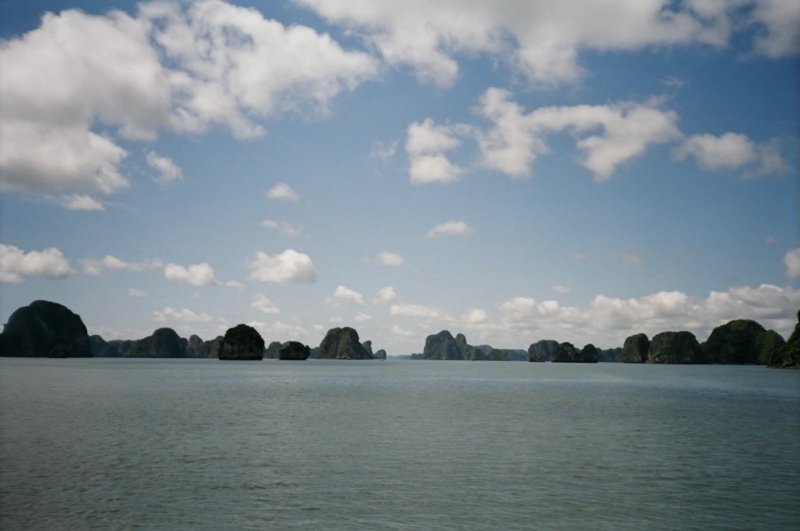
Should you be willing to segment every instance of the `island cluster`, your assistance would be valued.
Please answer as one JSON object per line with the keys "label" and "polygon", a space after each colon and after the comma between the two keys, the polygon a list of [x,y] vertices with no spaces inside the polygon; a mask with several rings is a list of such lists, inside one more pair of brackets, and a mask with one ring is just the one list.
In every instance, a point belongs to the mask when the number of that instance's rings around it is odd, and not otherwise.
{"label": "island cluster", "polygon": [[[0,336],[0,357],[85,358],[89,357],[130,358],[214,358],[222,360],[262,360],[266,358],[295,361],[314,359],[353,360],[385,360],[388,354],[382,349],[373,352],[371,340],[361,342],[357,331],[349,326],[329,330],[319,346],[314,348],[297,341],[274,341],[267,345],[257,330],[247,324],[240,324],[227,330],[225,335],[206,341],[195,335],[183,339],[172,328],[158,328],[152,335],[136,340],[105,340],[99,335],[89,336],[81,317],[59,303],[39,300],[17,310],[11,315]],[[427,336],[423,352],[400,357],[417,360],[512,361],[575,363],[613,362],[667,364],[749,364],[780,368],[800,368],[800,310],[798,321],[788,341],[773,330],[768,330],[755,321],[746,319],[732,320],[715,328],[703,344],[690,331],[667,331],[656,334],[651,340],[644,332],[629,336],[622,347],[601,350],[590,343],[579,349],[570,343],[544,339],[532,343],[527,350],[494,348],[489,345],[471,346],[463,334],[453,335],[447,330]]]}

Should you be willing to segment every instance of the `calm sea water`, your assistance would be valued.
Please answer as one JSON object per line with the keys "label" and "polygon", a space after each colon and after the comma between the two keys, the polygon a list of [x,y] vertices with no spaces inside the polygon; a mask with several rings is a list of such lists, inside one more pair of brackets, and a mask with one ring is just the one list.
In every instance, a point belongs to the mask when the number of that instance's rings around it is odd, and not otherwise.
{"label": "calm sea water", "polygon": [[9,530],[246,529],[312,530],[459,529],[743,530],[800,529],[800,377],[799,372],[728,366],[577,365],[494,362],[278,362],[221,362],[217,360],[0,359],[0,528]]}

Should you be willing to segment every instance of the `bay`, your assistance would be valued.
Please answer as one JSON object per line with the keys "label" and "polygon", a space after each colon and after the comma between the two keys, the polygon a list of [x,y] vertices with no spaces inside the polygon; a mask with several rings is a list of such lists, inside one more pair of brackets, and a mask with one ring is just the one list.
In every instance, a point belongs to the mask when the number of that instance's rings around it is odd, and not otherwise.
{"label": "bay", "polygon": [[375,361],[225,362],[214,360],[74,359],[65,360],[1,358],[0,363],[0,529],[210,529],[427,529],[776,530],[800,528],[800,378],[797,372],[749,366],[684,366],[486,362]]}

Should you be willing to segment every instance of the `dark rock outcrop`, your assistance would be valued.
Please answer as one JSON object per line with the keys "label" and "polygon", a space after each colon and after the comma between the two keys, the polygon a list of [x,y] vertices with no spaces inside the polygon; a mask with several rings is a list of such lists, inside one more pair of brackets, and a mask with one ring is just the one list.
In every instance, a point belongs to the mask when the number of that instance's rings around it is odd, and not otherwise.
{"label": "dark rock outcrop", "polygon": [[[773,368],[800,368],[800,309],[798,312],[798,322],[788,340],[781,346],[777,352],[771,355],[768,365]],[[764,351],[768,350],[765,344]]]}
{"label": "dark rock outcrop", "polygon": [[743,320],[734,320],[714,328],[709,337],[702,346],[707,363],[732,364],[756,364],[760,363],[758,347],[761,337],[767,331],[758,323],[751,320],[741,319]]}
{"label": "dark rock outcrop", "polygon": [[265,359],[280,359],[280,351],[283,346],[283,344],[277,341],[274,341],[269,344],[269,346],[265,349],[264,356]]}
{"label": "dark rock outcrop", "polygon": [[124,355],[124,357],[135,358],[186,358],[186,348],[177,333],[172,328],[159,328],[152,335],[136,341],[132,346]]}
{"label": "dark rock outcrop", "polygon": [[648,353],[650,345],[650,341],[645,333],[639,333],[626,338],[622,349],[621,360],[624,363],[645,363],[648,358]]}
{"label": "dark rock outcrop", "polygon": [[424,354],[422,353],[412,353],[409,357],[410,360],[424,360]]}
{"label": "dark rock outcrop", "polygon": [[527,352],[528,354],[528,361],[533,362],[543,362],[552,360],[552,356],[559,345],[557,341],[553,340],[541,340],[530,345]]}
{"label": "dark rock outcrop", "polygon": [[91,357],[90,340],[85,326],[80,317],[64,306],[50,301],[38,300],[25,307],[20,308],[12,313],[0,336],[0,356],[13,357]]}
{"label": "dark rock outcrop", "polygon": [[528,355],[526,351],[518,349],[492,349],[485,358],[492,361],[528,361]]}
{"label": "dark rock outcrop", "polygon": [[757,347],[759,354],[759,363],[763,365],[771,365],[773,359],[777,359],[780,355],[781,350],[786,343],[786,340],[779,334],[773,330],[766,330],[760,337],[758,341]]}
{"label": "dark rock outcrop", "polygon": [[372,342],[371,340],[367,340],[362,343],[362,347],[374,358],[374,355],[372,347]]}
{"label": "dark rock outcrop", "polygon": [[680,331],[676,332],[670,331],[660,333],[654,336],[651,342],[648,352],[648,363],[683,364],[692,364],[705,363],[705,357],[702,349],[695,336],[691,332],[685,331]]}
{"label": "dark rock outcrop", "polygon": [[192,334],[188,340],[188,345],[186,349],[185,357],[190,358],[209,358],[205,343],[198,335]]}
{"label": "dark rock outcrop", "polygon": [[119,357],[124,357],[127,352],[132,348],[136,341],[134,340],[112,340],[107,342],[109,346],[114,348],[117,352]]}
{"label": "dark rock outcrop", "polygon": [[90,338],[90,348],[93,357],[122,357],[123,353],[119,347],[125,344],[124,352],[128,351],[133,343],[133,341],[114,340],[107,343],[100,335],[92,335]]}
{"label": "dark rock outcrop", "polygon": [[263,360],[264,341],[260,334],[250,325],[240,324],[227,330],[220,347],[218,357],[221,360]]}
{"label": "dark rock outcrop", "polygon": [[487,345],[479,347],[469,345],[465,336],[460,333],[454,338],[449,331],[444,330],[436,334],[430,335],[426,338],[425,346],[422,354],[424,360],[466,360],[475,361],[492,359],[490,356],[492,349]]}
{"label": "dark rock outcrop", "polygon": [[599,353],[596,347],[592,344],[587,344],[581,350],[578,357],[577,362],[584,363],[598,363],[599,359]]}
{"label": "dark rock outcrop", "polygon": [[317,359],[361,360],[366,359],[372,359],[372,355],[361,345],[357,331],[349,327],[340,328],[336,327],[328,331],[319,348]]}
{"label": "dark rock outcrop", "polygon": [[385,350],[383,349],[379,349],[374,355],[374,359],[379,360],[385,360],[387,359],[387,355]]}
{"label": "dark rock outcrop", "polygon": [[207,358],[218,358],[221,347],[224,340],[224,336],[217,336],[215,339],[204,342],[204,348],[207,353]]}
{"label": "dark rock outcrop", "polygon": [[598,349],[599,357],[600,362],[622,362],[622,347],[614,347],[616,348],[604,349]]}
{"label": "dark rock outcrop", "polygon": [[294,341],[289,341],[284,344],[279,351],[279,360],[303,361],[307,360],[310,355],[310,348],[302,343]]}
{"label": "dark rock outcrop", "polygon": [[580,355],[579,351],[570,343],[565,342],[558,345],[552,355],[552,362],[557,363],[568,363],[575,362],[579,359]]}

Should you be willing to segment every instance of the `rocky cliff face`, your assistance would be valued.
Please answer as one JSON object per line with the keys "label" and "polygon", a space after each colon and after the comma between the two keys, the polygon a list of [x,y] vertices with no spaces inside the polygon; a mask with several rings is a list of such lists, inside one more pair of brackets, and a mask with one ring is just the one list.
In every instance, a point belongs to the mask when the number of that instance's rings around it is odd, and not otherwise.
{"label": "rocky cliff face", "polygon": [[[92,335],[90,338],[90,348],[93,357],[122,357],[130,348],[133,343],[132,341],[115,340],[107,343],[100,335]],[[119,346],[122,346],[124,350],[120,350]]]}
{"label": "rocky cliff face", "polygon": [[385,360],[387,359],[387,355],[385,350],[383,349],[379,349],[374,355],[374,359],[379,360]]}
{"label": "rocky cliff face", "polygon": [[192,334],[188,340],[188,345],[186,349],[185,357],[190,358],[208,358],[209,354],[203,341],[198,335]]}
{"label": "rocky cliff face", "polygon": [[349,327],[335,328],[328,331],[319,348],[317,355],[317,359],[329,359],[352,360],[372,359],[372,355],[361,345],[357,331]]}
{"label": "rocky cliff face", "polygon": [[[798,312],[798,322],[788,340],[775,352],[771,352],[768,365],[774,368],[800,368],[800,309]],[[769,342],[775,342],[775,337],[764,338],[764,350],[768,352],[769,348],[765,345]]]}
{"label": "rocky cliff face", "polygon": [[614,347],[616,348],[602,349],[598,349],[599,357],[600,362],[622,362],[622,347]]}
{"label": "rocky cliff face", "polygon": [[533,362],[543,362],[552,360],[552,356],[556,349],[559,345],[557,341],[551,340],[541,340],[530,345],[528,349],[528,361]]}
{"label": "rocky cliff face", "polygon": [[705,357],[702,349],[695,336],[691,332],[685,331],[674,332],[673,331],[660,333],[654,336],[649,348],[648,355],[648,363],[661,363],[690,364],[705,363]]}
{"label": "rocky cliff face", "polygon": [[577,361],[583,363],[598,363],[599,359],[599,352],[597,348],[592,344],[587,344],[581,350]]}
{"label": "rocky cliff face", "polygon": [[702,347],[708,363],[735,364],[769,364],[771,359],[779,352],[784,342],[783,337],[771,330],[766,330],[757,322],[750,320],[733,320],[723,325],[716,327]]}
{"label": "rocky cliff face", "polygon": [[220,347],[218,357],[221,360],[263,360],[264,340],[254,328],[244,324],[240,324],[227,330]]}
{"label": "rocky cliff face", "polygon": [[433,335],[429,335],[426,339],[425,346],[423,352],[423,359],[428,360],[463,360],[464,357],[455,339],[449,331],[445,330]]}
{"label": "rocky cliff face", "polygon": [[294,341],[289,341],[280,348],[279,353],[279,360],[304,361],[310,356],[310,348],[302,343]]}
{"label": "rocky cliff face", "polygon": [[265,349],[264,356],[265,359],[279,359],[280,355],[280,349],[282,348],[283,344],[277,341],[274,341],[269,344],[269,346]]}
{"label": "rocky cliff face", "polygon": [[85,326],[80,317],[61,304],[48,301],[38,300],[25,307],[17,309],[10,317],[0,337],[0,356],[14,357],[91,357],[90,340]]}
{"label": "rocky cliff face", "polygon": [[645,333],[640,333],[627,337],[622,348],[621,361],[624,363],[645,363],[648,358],[648,353],[650,345],[650,341]]}
{"label": "rocky cliff face", "polygon": [[362,343],[362,347],[369,353],[370,357],[371,355],[374,359],[374,355],[372,347],[372,342],[371,340],[367,340]]}
{"label": "rocky cliff face", "polygon": [[565,342],[558,345],[558,346],[553,353],[552,358],[552,362],[557,363],[566,363],[575,362],[579,357],[580,353],[571,343]]}
{"label": "rocky cliff face", "polygon": [[124,357],[165,358],[186,358],[186,348],[177,333],[172,328],[159,328],[152,335],[136,341],[129,350],[125,353]]}

